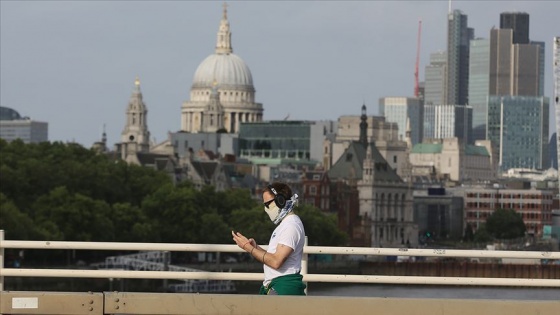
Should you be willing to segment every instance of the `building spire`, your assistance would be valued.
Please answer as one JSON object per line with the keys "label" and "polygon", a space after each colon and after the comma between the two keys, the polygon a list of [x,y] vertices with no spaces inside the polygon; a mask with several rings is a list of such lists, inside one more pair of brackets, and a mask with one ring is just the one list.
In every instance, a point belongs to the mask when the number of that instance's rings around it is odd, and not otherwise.
{"label": "building spire", "polygon": [[136,76],[134,83],[135,87],[134,90],[134,94],[138,94],[141,93],[140,88],[140,81],[138,76]]}
{"label": "building spire", "polygon": [[227,3],[224,2],[223,7],[223,14],[217,35],[216,54],[229,54],[233,52],[231,42],[231,34],[230,29],[229,22],[227,18]]}
{"label": "building spire", "polygon": [[103,129],[101,142],[106,146],[107,140],[106,127],[104,123],[103,125]]}
{"label": "building spire", "polygon": [[[130,152],[149,152],[149,142],[150,134],[147,125],[147,107],[143,101],[143,97],[140,88],[140,81],[138,77],[136,77],[134,83],[134,89],[129,101],[126,112],[126,121],[124,129],[121,134],[121,143],[128,143],[132,144],[124,151]],[[123,151],[120,152],[124,154]]]}
{"label": "building spire", "polygon": [[365,147],[363,148],[367,148],[368,143],[367,136],[367,130],[368,126],[367,121],[367,115],[365,103],[364,103],[361,109],[361,115],[360,120],[361,118],[360,127],[360,133],[359,142]]}

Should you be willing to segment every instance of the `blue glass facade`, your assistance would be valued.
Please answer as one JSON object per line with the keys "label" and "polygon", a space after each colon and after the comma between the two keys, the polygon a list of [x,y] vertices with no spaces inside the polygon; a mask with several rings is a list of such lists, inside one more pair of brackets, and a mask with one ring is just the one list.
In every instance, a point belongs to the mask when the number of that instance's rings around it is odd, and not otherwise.
{"label": "blue glass facade", "polygon": [[500,169],[505,170],[512,168],[529,168],[542,169],[548,167],[549,102],[549,98],[544,97],[522,96],[490,96],[488,103],[488,139],[498,145]]}

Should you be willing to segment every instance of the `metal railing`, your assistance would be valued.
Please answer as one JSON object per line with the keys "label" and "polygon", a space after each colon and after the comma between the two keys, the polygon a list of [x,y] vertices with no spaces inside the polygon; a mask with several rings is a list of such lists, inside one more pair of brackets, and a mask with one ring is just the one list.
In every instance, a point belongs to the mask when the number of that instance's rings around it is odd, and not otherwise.
{"label": "metal railing", "polygon": [[[76,250],[158,251],[195,252],[228,252],[237,253],[243,251],[236,245],[149,243],[95,242],[29,241],[4,240],[4,232],[0,229],[0,291],[3,291],[3,277],[48,277],[83,278],[125,278],[148,279],[171,279],[228,280],[259,281],[263,279],[263,273],[217,272],[149,271],[106,270],[4,268],[4,249],[53,249]],[[560,252],[526,251],[466,250],[433,249],[383,248],[307,246],[307,241],[304,250],[302,266],[303,281],[309,282],[362,283],[409,284],[499,286],[553,287],[560,288],[560,279],[497,278],[463,277],[431,277],[409,276],[353,275],[325,274],[308,274],[308,254],[317,254],[383,256],[405,256],[477,258],[514,258],[560,260]]]}

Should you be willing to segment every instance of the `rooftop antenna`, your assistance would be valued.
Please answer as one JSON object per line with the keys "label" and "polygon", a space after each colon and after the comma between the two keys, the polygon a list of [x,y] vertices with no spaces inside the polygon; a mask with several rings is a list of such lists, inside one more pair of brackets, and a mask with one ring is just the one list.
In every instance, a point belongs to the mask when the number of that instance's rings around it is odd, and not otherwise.
{"label": "rooftop antenna", "polygon": [[448,5],[448,13],[451,13],[452,7],[451,2],[452,4],[452,0],[449,0]]}

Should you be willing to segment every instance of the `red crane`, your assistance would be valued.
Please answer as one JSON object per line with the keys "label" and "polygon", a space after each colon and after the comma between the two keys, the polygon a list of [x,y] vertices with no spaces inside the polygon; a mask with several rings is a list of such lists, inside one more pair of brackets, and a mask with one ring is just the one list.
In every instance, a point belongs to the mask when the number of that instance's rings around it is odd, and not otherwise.
{"label": "red crane", "polygon": [[417,99],[419,96],[419,69],[420,53],[421,33],[421,28],[422,22],[423,21],[419,20],[418,32],[417,41],[417,53],[416,58],[415,71],[414,76],[415,74],[415,80],[414,95]]}

